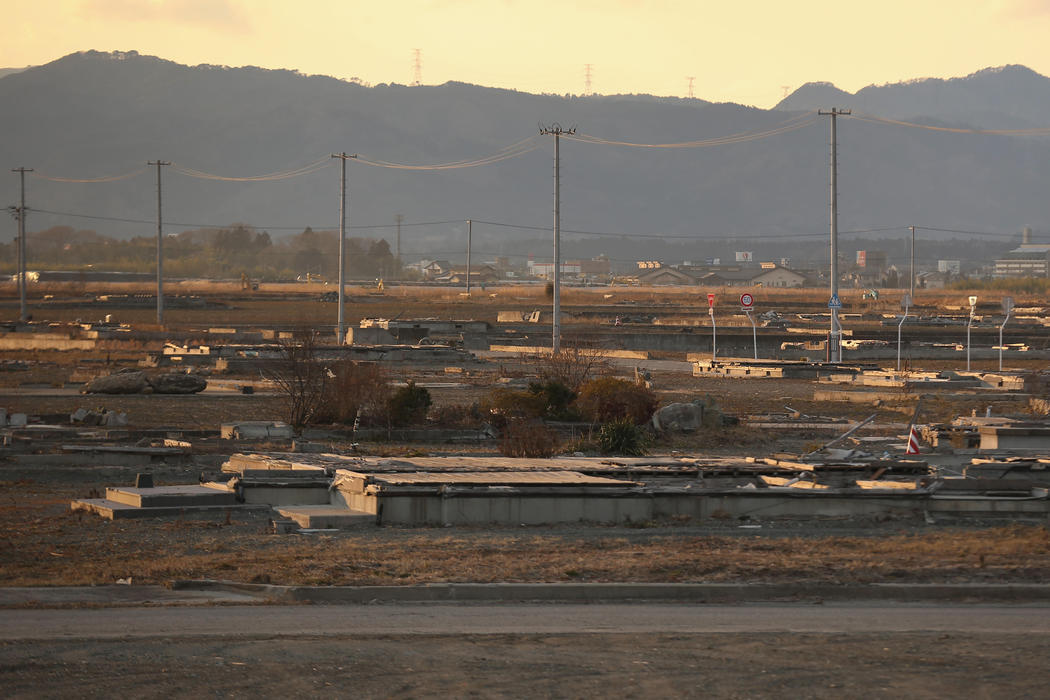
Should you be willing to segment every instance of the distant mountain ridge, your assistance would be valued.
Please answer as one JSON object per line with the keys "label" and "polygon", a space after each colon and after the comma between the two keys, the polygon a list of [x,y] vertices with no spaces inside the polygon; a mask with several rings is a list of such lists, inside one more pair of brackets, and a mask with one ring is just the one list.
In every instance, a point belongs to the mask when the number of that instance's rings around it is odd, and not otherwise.
{"label": "distant mountain ridge", "polygon": [[1008,65],[996,68],[987,68],[963,77],[946,79],[928,78],[882,85],[870,85],[852,94],[825,82],[808,82],[779,103],[774,109],[785,111],[805,110],[834,106],[847,107],[860,111],[898,119],[925,117],[948,123],[967,124],[977,128],[996,129],[1022,129],[1050,126],[1050,79],[1024,66]]}
{"label": "distant mountain ridge", "polygon": [[[152,235],[156,208],[156,172],[145,161],[173,161],[177,167],[162,169],[166,231],[243,222],[275,234],[338,226],[338,169],[329,156],[343,151],[393,163],[419,165],[475,160],[533,136],[535,150],[492,165],[465,169],[405,170],[348,162],[350,225],[354,236],[383,237],[394,246],[394,214],[403,214],[403,257],[463,257],[467,218],[472,219],[477,254],[550,256],[550,233],[484,223],[550,227],[553,207],[552,136],[538,136],[538,125],[558,122],[605,141],[666,144],[731,138],[723,145],[688,148],[634,148],[561,139],[562,220],[566,256],[607,253],[628,259],[658,257],[670,249],[694,261],[751,249],[762,259],[798,252],[806,240],[819,252],[827,225],[827,122],[817,117],[805,127],[758,140],[745,135],[777,128],[814,107],[841,106],[896,117],[951,121],[982,119],[1000,129],[1033,123],[1046,78],[1016,66],[959,79],[866,88],[853,97],[826,84],[808,84],[772,110],[694,100],[636,95],[562,97],[452,83],[437,86],[363,85],[286,70],[184,65],[131,52],[107,53],[86,51],[0,78],[1,157],[8,166],[34,168],[26,187],[31,231],[62,223],[118,236]],[[840,230],[923,225],[966,230],[1015,231],[1028,224],[1038,232],[1050,230],[1050,142],[1044,138],[946,134],[843,119],[839,129]],[[331,166],[305,176],[254,182],[233,182],[220,177],[256,176],[331,161]],[[86,179],[141,171],[136,177],[110,182],[57,182],[39,176]],[[17,178],[0,179],[3,207],[18,200]],[[971,107],[945,114],[939,94]],[[189,178],[180,168],[214,174],[220,179]],[[740,237],[716,250],[705,240]],[[902,103],[923,108],[912,114],[898,110]],[[743,237],[763,233],[765,242]]]}

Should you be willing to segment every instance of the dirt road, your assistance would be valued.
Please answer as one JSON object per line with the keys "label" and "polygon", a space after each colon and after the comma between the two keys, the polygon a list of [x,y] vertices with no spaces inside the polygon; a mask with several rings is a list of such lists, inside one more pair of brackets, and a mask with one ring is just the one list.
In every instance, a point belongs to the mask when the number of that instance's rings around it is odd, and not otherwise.
{"label": "dirt road", "polygon": [[873,698],[1034,697],[1044,693],[1045,656],[1050,649],[1050,607],[855,605],[832,606],[554,605],[425,605],[172,608],[97,610],[13,610],[0,613],[8,641],[0,645],[0,684],[8,697],[132,695],[138,697],[351,695],[366,697],[595,697],[869,697]]}

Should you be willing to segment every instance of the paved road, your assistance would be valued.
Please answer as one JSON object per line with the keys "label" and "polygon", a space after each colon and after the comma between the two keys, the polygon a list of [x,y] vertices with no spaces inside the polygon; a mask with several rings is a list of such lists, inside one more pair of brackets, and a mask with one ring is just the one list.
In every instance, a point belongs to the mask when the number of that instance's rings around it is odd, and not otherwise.
{"label": "paved road", "polygon": [[939,632],[1048,635],[1050,628],[1050,605],[918,605],[861,603],[814,605],[753,604],[740,606],[673,604],[420,604],[264,606],[0,610],[0,624],[6,640],[112,639],[135,637],[201,637],[320,636],[367,634],[400,635],[471,634],[749,633],[756,632],[868,633]]}

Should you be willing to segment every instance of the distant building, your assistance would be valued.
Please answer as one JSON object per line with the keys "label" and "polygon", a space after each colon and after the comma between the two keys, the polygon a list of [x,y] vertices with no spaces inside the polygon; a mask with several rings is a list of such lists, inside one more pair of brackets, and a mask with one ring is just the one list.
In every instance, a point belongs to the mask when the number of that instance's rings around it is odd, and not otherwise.
{"label": "distant building", "polygon": [[637,276],[639,285],[651,286],[666,285],[691,286],[698,284],[697,278],[685,271],[671,267],[662,267],[643,271]]}
{"label": "distant building", "polygon": [[937,271],[943,273],[950,273],[955,275],[959,275],[961,271],[961,267],[960,260],[938,260]]}
{"label": "distant building", "polygon": [[[554,262],[546,262],[538,263],[529,259],[528,264],[528,271],[531,276],[549,279],[553,279]],[[560,274],[562,277],[569,276],[579,276],[581,271],[579,261],[575,262],[562,262],[560,268]]]}
{"label": "distant building", "polygon": [[[498,282],[501,278],[499,271],[488,265],[482,265],[478,266],[472,266],[470,272],[470,280],[472,284],[484,284]],[[433,281],[454,284],[465,284],[467,280],[467,275],[466,266],[453,268]]]}
{"label": "distant building", "polygon": [[431,280],[445,274],[452,269],[451,263],[447,260],[435,260],[425,259],[406,266],[406,268],[417,271],[426,279]]}
{"label": "distant building", "polygon": [[994,262],[993,277],[1050,277],[1050,244],[1039,244],[1023,243],[1017,248],[1009,252],[1004,258],[998,259]]}

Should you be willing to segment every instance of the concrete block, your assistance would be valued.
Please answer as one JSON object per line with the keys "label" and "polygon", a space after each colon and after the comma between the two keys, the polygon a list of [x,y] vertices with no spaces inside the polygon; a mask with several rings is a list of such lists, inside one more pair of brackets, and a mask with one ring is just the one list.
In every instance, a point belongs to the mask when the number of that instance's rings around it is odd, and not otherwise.
{"label": "concrete block", "polygon": [[135,486],[137,488],[153,488],[154,486],[153,477],[151,473],[139,473],[136,475]]}
{"label": "concrete block", "polygon": [[8,425],[15,427],[23,427],[27,425],[28,419],[27,414],[23,413],[13,413],[8,418]]}

